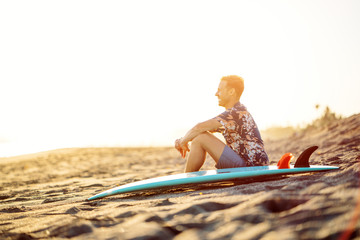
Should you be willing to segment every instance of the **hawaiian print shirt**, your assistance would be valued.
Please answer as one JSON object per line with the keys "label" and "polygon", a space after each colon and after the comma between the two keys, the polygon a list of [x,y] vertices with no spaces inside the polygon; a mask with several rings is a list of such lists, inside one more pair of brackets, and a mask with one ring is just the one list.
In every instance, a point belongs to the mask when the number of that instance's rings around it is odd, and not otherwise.
{"label": "hawaiian print shirt", "polygon": [[239,102],[234,105],[234,107],[227,110],[221,114],[214,118],[222,124],[223,128],[217,130],[222,133],[225,139],[228,146],[234,151],[243,159],[245,160],[248,166],[257,166],[268,165],[269,163],[268,157],[265,151],[263,141],[257,126],[253,118],[244,105]]}

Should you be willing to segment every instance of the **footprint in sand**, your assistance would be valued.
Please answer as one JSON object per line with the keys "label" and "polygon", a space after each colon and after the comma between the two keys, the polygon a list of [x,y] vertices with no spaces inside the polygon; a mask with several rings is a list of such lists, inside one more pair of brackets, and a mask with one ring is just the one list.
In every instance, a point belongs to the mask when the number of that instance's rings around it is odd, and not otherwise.
{"label": "footprint in sand", "polygon": [[0,212],[9,213],[13,213],[26,212],[26,210],[24,206],[20,208],[18,207],[12,207],[1,209]]}
{"label": "footprint in sand", "polygon": [[69,209],[65,211],[65,214],[76,214],[81,211],[80,209],[76,207],[71,207],[73,208],[69,208]]}
{"label": "footprint in sand", "polygon": [[299,205],[306,203],[309,199],[291,199],[273,198],[275,199],[270,199],[265,201],[262,203],[260,204],[268,211],[274,213],[278,213],[289,210],[298,206]]}
{"label": "footprint in sand", "polygon": [[70,224],[53,229],[50,233],[50,237],[57,237],[70,238],[78,236],[86,233],[90,233],[93,232],[93,227],[90,222],[86,221],[87,222],[82,222]]}
{"label": "footprint in sand", "polygon": [[215,202],[205,202],[205,203],[194,205],[191,206],[187,208],[183,209],[172,215],[172,216],[179,215],[190,214],[195,215],[206,212],[210,212],[227,209],[233,207],[237,205],[238,204],[227,204]]}

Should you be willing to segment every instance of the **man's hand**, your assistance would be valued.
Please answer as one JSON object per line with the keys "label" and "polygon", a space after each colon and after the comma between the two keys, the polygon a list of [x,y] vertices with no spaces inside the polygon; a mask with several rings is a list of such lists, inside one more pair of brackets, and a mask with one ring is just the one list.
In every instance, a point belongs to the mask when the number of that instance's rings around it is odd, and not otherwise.
{"label": "man's hand", "polygon": [[180,153],[183,159],[184,158],[186,157],[186,152],[190,151],[188,146],[188,142],[192,141],[195,137],[204,132],[205,132],[217,129],[222,126],[220,122],[219,122],[215,119],[211,119],[204,122],[199,123],[192,128],[186,133],[184,137],[176,140],[175,143],[175,147]]}
{"label": "man's hand", "polygon": [[183,139],[182,138],[175,140],[175,147],[180,153],[183,159],[184,158],[186,157],[186,152],[190,151],[188,145],[188,143],[183,141]]}

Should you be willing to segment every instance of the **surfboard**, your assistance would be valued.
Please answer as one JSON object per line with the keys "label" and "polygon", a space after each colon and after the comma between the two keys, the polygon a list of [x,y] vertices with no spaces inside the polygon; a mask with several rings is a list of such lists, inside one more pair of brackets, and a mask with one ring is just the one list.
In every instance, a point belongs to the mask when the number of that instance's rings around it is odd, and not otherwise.
{"label": "surfboard", "polygon": [[299,157],[294,165],[290,165],[289,163],[293,158],[292,154],[288,153],[281,158],[277,166],[261,166],[249,167],[233,168],[213,170],[202,171],[177,174],[159,177],[138,181],[113,188],[95,195],[86,200],[93,200],[117,194],[126,193],[157,188],[182,185],[185,184],[208,183],[228,180],[249,178],[274,175],[283,175],[326,171],[338,169],[336,166],[311,165],[308,163],[310,155],[318,148],[316,145],[305,150]]}

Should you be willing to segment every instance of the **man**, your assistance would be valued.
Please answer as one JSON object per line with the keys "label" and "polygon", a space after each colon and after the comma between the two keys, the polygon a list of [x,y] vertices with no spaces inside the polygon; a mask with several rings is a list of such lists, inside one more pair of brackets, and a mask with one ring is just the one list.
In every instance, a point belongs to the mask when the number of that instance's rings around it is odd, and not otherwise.
{"label": "man", "polygon": [[[254,120],[244,105],[239,102],[244,89],[244,81],[241,77],[234,75],[222,77],[215,96],[218,96],[219,106],[225,107],[226,111],[214,118],[197,124],[187,132],[185,136],[175,141],[175,148],[179,151],[184,159],[188,151],[189,153],[185,168],[185,172],[191,172],[198,171],[202,166],[205,160],[206,153],[209,153],[216,163],[216,168],[228,168],[254,166],[269,165],[268,157],[264,149],[264,145],[260,133]],[[217,132],[221,131],[226,141],[226,144],[209,132]],[[188,143],[191,142],[190,149]]]}

